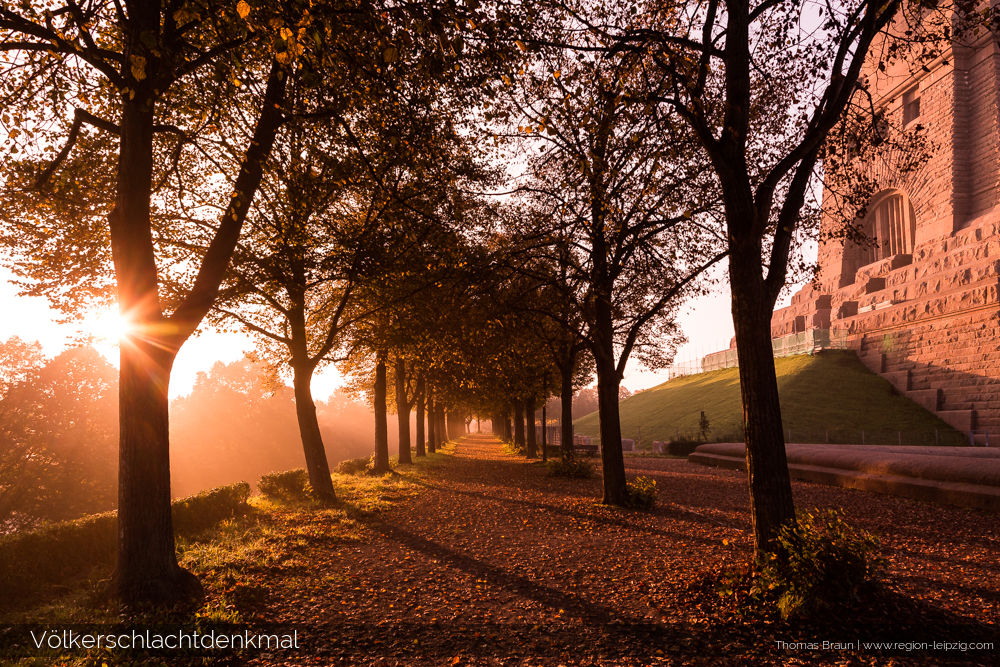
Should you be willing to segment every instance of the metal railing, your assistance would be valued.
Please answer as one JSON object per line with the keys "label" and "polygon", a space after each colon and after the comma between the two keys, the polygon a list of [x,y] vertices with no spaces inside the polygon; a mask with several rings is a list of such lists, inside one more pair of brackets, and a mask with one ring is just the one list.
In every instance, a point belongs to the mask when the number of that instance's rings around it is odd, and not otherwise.
{"label": "metal railing", "polygon": [[[772,339],[772,347],[775,358],[803,354],[812,354],[818,351],[828,349],[848,349],[847,332],[842,330],[813,329]],[[739,366],[736,349],[731,348],[711,353],[695,359],[691,359],[673,364],[666,369],[671,378],[730,368]]]}

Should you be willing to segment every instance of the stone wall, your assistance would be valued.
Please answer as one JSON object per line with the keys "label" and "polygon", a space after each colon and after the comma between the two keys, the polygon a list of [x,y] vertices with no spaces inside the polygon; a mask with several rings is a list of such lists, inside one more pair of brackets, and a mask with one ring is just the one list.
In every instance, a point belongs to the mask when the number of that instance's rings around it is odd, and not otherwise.
{"label": "stone wall", "polygon": [[828,316],[830,329],[845,337],[848,344],[868,367],[886,377],[900,390],[962,431],[983,430],[1000,431],[1000,216],[991,214],[949,237],[918,246],[912,255],[894,257],[862,268],[855,283],[825,294],[810,284],[796,295],[789,306],[775,312],[772,322],[772,336],[789,335],[803,322],[825,322]]}
{"label": "stone wall", "polygon": [[[868,367],[886,377],[897,389],[964,432],[992,431],[996,442],[1000,424],[1000,157],[1000,50],[993,35],[980,35],[966,44],[956,44],[926,70],[910,73],[898,61],[884,72],[870,66],[876,108],[881,108],[894,126],[902,126],[902,98],[907,91],[919,90],[920,114],[906,130],[922,124],[933,150],[919,169],[907,173],[897,167],[901,160],[888,154],[871,164],[856,165],[874,177],[879,188],[903,192],[913,206],[915,231],[913,249],[857,268],[858,246],[831,239],[820,243],[818,279],[794,295],[789,306],[773,313],[772,336],[779,337],[815,329],[829,329],[835,337],[842,337]],[[828,195],[821,223],[826,236],[846,223]]]}
{"label": "stone wall", "polygon": [[1000,56],[995,40],[990,40],[974,49],[963,49],[956,53],[956,65],[963,69],[964,87],[963,102],[956,115],[954,151],[961,165],[962,186],[958,193],[960,218],[955,228],[961,228],[977,217],[991,210],[997,203],[997,188],[998,140],[998,114],[997,93],[998,60]]}

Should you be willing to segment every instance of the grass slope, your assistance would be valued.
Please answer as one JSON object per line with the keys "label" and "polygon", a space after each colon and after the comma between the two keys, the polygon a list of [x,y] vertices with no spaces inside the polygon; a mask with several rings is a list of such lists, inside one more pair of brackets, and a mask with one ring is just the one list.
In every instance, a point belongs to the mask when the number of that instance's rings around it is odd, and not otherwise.
{"label": "grass slope", "polygon": [[[852,351],[830,350],[811,355],[802,355],[775,359],[784,425],[790,442],[827,442],[881,444],[933,444],[967,445],[965,436],[898,392],[889,382],[865,368]],[[620,402],[623,438],[636,438],[640,434],[644,446],[655,440],[697,439],[700,411],[705,412],[710,424],[709,441],[741,441],[741,410],[738,368],[731,368],[674,379]],[[598,414],[593,413],[575,421],[576,433],[596,436],[599,431]]]}

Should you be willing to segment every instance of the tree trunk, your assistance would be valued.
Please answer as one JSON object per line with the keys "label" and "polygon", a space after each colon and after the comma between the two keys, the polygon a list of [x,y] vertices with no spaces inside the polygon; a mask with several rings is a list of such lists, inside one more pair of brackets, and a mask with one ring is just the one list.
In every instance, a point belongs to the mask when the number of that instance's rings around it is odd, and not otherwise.
{"label": "tree trunk", "polygon": [[[168,386],[173,362],[182,341],[147,340],[146,336],[156,336],[163,321],[158,295],[158,280],[151,229],[150,205],[152,188],[154,97],[149,85],[138,82],[131,98],[123,100],[115,206],[109,216],[109,222],[120,312],[126,313],[143,336],[130,334],[120,345],[119,396],[119,449],[118,554],[115,584],[125,606],[167,603],[199,597],[203,591],[196,577],[177,565],[171,513]],[[150,57],[148,47],[141,39],[143,30],[158,35],[160,16],[158,4],[130,8],[124,56]]]}
{"label": "tree trunk", "polygon": [[561,383],[560,404],[561,408],[560,423],[560,449],[563,461],[568,462],[574,458],[574,436],[572,419],[573,397],[573,370],[574,364],[570,363],[561,370]]}
{"label": "tree trunk", "polygon": [[436,447],[442,447],[448,440],[447,429],[446,410],[443,404],[439,402],[437,409],[437,425],[436,430],[437,438]]}
{"label": "tree trunk", "polygon": [[409,414],[410,408],[406,394],[405,372],[406,368],[405,361],[401,355],[397,355],[395,362],[395,386],[398,423],[399,447],[399,464],[412,464],[410,446],[410,431]]}
{"label": "tree trunk", "polygon": [[541,442],[542,458],[543,462],[547,462],[547,426],[546,407],[546,403],[543,402],[541,410],[541,421],[542,425],[541,430]]}
{"label": "tree trunk", "polygon": [[752,521],[757,554],[769,551],[775,534],[784,523],[794,520],[795,515],[786,456],[783,429],[769,325],[774,304],[766,295],[760,272],[759,261],[750,261],[750,253],[735,253],[730,255],[730,278],[732,293],[732,308],[738,357]]}
{"label": "tree trunk", "polygon": [[383,354],[378,352],[376,361],[374,389],[375,435],[375,461],[373,470],[377,473],[386,473],[390,471],[389,461],[387,423],[387,409],[386,402],[387,387],[386,368]]}
{"label": "tree trunk", "polygon": [[119,407],[120,427],[118,521],[119,544],[116,580],[119,593],[125,604],[162,603],[199,596],[202,588],[196,577],[179,566],[176,560],[171,511],[168,411],[168,390],[170,373],[175,353],[133,338],[121,345]]}
{"label": "tree trunk", "polygon": [[603,503],[624,506],[627,499],[627,489],[621,441],[621,434],[618,395],[620,382],[620,378],[613,364],[609,364],[605,361],[598,361],[597,365],[599,414],[604,496]]}
{"label": "tree trunk", "polygon": [[428,432],[427,441],[427,449],[429,453],[435,453],[436,449],[436,433],[437,429],[436,418],[436,407],[433,394],[431,394],[427,403],[427,428]]}
{"label": "tree trunk", "polygon": [[[596,293],[594,304],[594,319],[591,330],[591,349],[594,357],[598,383],[598,397],[603,479],[604,504],[625,505],[627,498],[627,489],[622,448],[618,395],[621,378],[615,361],[614,318],[612,307],[612,293],[614,286],[608,269],[604,243],[603,231],[595,234],[592,252],[593,266],[591,283]],[[594,199],[594,228],[603,230],[603,200],[600,196]]]}
{"label": "tree trunk", "polygon": [[418,375],[416,385],[416,430],[415,434],[416,446],[416,457],[426,456],[424,420],[425,409],[424,380],[422,375]]}
{"label": "tree trunk", "polygon": [[115,205],[108,217],[120,312],[132,320],[136,334],[129,334],[120,346],[119,416],[120,432],[119,461],[118,559],[115,580],[121,600],[127,606],[175,602],[202,595],[198,579],[177,565],[172,528],[170,498],[168,391],[170,371],[178,350],[211,308],[239,237],[241,226],[261,179],[263,162],[270,152],[281,119],[286,77],[280,64],[273,60],[260,116],[236,180],[234,192],[199,268],[193,287],[169,319],[163,316],[158,295],[159,289],[150,213],[152,192],[154,108],[163,78],[161,55],[154,50],[161,29],[160,2],[130,3],[124,33],[123,63],[141,59],[146,65],[142,80],[122,67],[129,95],[122,99]]}
{"label": "tree trunk", "polygon": [[525,438],[524,423],[523,404],[519,401],[515,401],[514,408],[514,445],[520,450],[525,449],[526,445]]}
{"label": "tree trunk", "polygon": [[297,363],[293,365],[293,381],[296,411],[301,441],[303,446],[307,471],[314,496],[322,502],[329,503],[335,501],[335,494],[331,479],[330,470],[311,392],[311,383],[313,367],[307,364]]}
{"label": "tree trunk", "polygon": [[449,410],[446,415],[447,433],[450,440],[454,440],[459,438],[466,432],[467,428],[464,416],[456,409],[454,410]]}
{"label": "tree trunk", "polygon": [[525,399],[524,408],[526,423],[526,451],[527,457],[532,458],[537,457],[537,445],[535,423],[535,413],[534,398]]}
{"label": "tree trunk", "polygon": [[503,414],[503,424],[504,440],[507,442],[513,442],[513,429],[510,410],[506,409]]}

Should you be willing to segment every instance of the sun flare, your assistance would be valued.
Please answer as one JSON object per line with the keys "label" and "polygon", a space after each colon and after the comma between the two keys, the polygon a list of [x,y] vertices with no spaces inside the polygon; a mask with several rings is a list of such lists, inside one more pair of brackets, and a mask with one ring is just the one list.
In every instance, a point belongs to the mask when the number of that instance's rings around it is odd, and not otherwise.
{"label": "sun flare", "polygon": [[115,308],[105,310],[96,311],[85,319],[83,325],[83,330],[97,340],[117,345],[133,331],[134,325]]}

